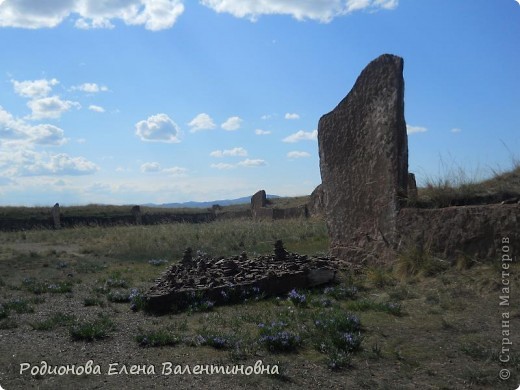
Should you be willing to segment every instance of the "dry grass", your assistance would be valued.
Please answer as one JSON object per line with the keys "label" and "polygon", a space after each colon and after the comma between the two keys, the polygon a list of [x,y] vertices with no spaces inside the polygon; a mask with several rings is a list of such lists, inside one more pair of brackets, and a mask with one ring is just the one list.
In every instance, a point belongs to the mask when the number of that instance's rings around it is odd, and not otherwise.
{"label": "dry grass", "polygon": [[[489,174],[485,175],[477,170],[472,174],[468,174],[467,171],[460,167],[454,167],[444,168],[445,172],[440,177],[436,178],[428,177],[424,186],[418,189],[418,198],[417,203],[411,204],[421,207],[444,207],[471,204],[497,203],[510,198],[520,197],[520,161],[513,159],[512,166],[508,171],[496,170],[490,170]],[[480,179],[484,176],[489,176],[485,179]]]}

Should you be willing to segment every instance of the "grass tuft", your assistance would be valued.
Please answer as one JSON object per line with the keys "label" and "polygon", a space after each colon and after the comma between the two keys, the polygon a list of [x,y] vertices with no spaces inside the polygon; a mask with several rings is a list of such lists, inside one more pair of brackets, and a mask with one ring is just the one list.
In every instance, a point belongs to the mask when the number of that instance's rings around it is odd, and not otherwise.
{"label": "grass tuft", "polygon": [[139,334],[135,338],[138,344],[143,347],[151,347],[172,346],[176,345],[180,342],[180,338],[170,331],[165,329],[154,330],[150,330],[146,331],[139,329]]}
{"label": "grass tuft", "polygon": [[111,321],[109,317],[105,315],[100,315],[97,319],[89,321],[85,320],[81,322],[77,320],[69,329],[71,338],[75,341],[91,341],[100,340],[108,337],[111,331],[115,330],[115,324]]}

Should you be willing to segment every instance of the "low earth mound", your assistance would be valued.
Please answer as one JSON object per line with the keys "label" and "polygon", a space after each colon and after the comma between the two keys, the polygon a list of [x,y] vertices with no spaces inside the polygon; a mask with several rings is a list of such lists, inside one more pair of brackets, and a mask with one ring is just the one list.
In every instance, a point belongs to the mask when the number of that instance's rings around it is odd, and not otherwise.
{"label": "low earth mound", "polygon": [[286,252],[281,241],[277,241],[275,245],[274,254],[269,256],[260,256],[250,259],[245,252],[238,256],[226,258],[213,258],[199,251],[194,258],[191,249],[187,249],[180,264],[174,265],[164,273],[146,295],[146,310],[158,314],[180,311],[198,305],[214,305],[234,303],[249,298],[264,297],[287,293],[293,289],[308,288],[332,282],[335,278],[338,267],[338,263],[335,259],[327,257],[312,257]]}

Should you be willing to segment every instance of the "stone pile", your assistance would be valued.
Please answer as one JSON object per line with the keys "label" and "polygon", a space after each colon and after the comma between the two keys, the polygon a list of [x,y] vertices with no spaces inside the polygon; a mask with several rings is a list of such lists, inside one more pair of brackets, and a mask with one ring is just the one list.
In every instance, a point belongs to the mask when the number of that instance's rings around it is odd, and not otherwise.
{"label": "stone pile", "polygon": [[206,301],[216,305],[237,302],[252,295],[261,296],[272,296],[286,293],[295,288],[307,288],[328,283],[334,280],[337,272],[337,264],[334,259],[327,257],[310,257],[288,252],[284,249],[281,241],[276,242],[274,255],[249,258],[245,252],[238,256],[223,258],[213,258],[199,251],[194,257],[190,248],[185,251],[182,261],[178,264],[171,266],[156,282],[146,295],[146,306],[148,311],[159,314],[184,310],[191,305]]}

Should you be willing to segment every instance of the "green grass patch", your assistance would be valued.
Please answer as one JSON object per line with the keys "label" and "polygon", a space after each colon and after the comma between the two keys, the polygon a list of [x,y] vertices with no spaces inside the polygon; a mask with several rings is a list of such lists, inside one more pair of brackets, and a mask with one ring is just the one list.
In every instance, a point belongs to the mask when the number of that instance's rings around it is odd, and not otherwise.
{"label": "green grass patch", "polygon": [[283,321],[276,321],[269,324],[260,323],[258,326],[259,328],[259,337],[258,342],[271,352],[277,353],[294,352],[302,345],[302,338],[298,333],[287,329],[288,324]]}
{"label": "green grass patch", "polygon": [[166,329],[151,330],[145,331],[139,328],[139,334],[135,338],[138,344],[143,347],[151,347],[172,346],[176,345],[180,342],[180,338],[171,331]]}
{"label": "green grass patch", "polygon": [[[29,305],[29,301],[22,299],[17,298],[10,301],[6,302],[2,305],[4,307],[4,311],[8,312],[13,311],[20,314],[25,313],[33,313],[34,311],[33,307]],[[0,318],[2,318],[1,315]]]}
{"label": "green grass patch", "polygon": [[111,302],[118,303],[126,303],[130,302],[130,297],[128,292],[118,291],[109,291],[107,295],[107,300]]}
{"label": "green grass patch", "polygon": [[108,337],[111,331],[115,330],[115,324],[111,321],[109,317],[105,315],[100,315],[98,319],[93,320],[89,320],[77,321],[69,328],[71,338],[75,341],[91,341],[100,340]]}
{"label": "green grass patch", "polygon": [[427,277],[434,276],[445,271],[449,268],[449,262],[434,257],[426,248],[410,247],[398,254],[396,263],[394,267],[394,272],[399,279],[404,280],[411,277],[418,276]]}
{"label": "green grass patch", "polygon": [[34,330],[43,331],[49,331],[61,326],[69,326],[73,324],[75,320],[75,316],[70,314],[66,314],[59,312],[49,318],[38,322],[30,323],[30,325]]}
{"label": "green grass patch", "polygon": [[56,282],[40,281],[34,278],[25,278],[22,282],[22,288],[28,291],[38,295],[45,293],[56,293],[56,294],[72,292],[72,288],[73,284],[70,282],[66,282],[62,281]]}

